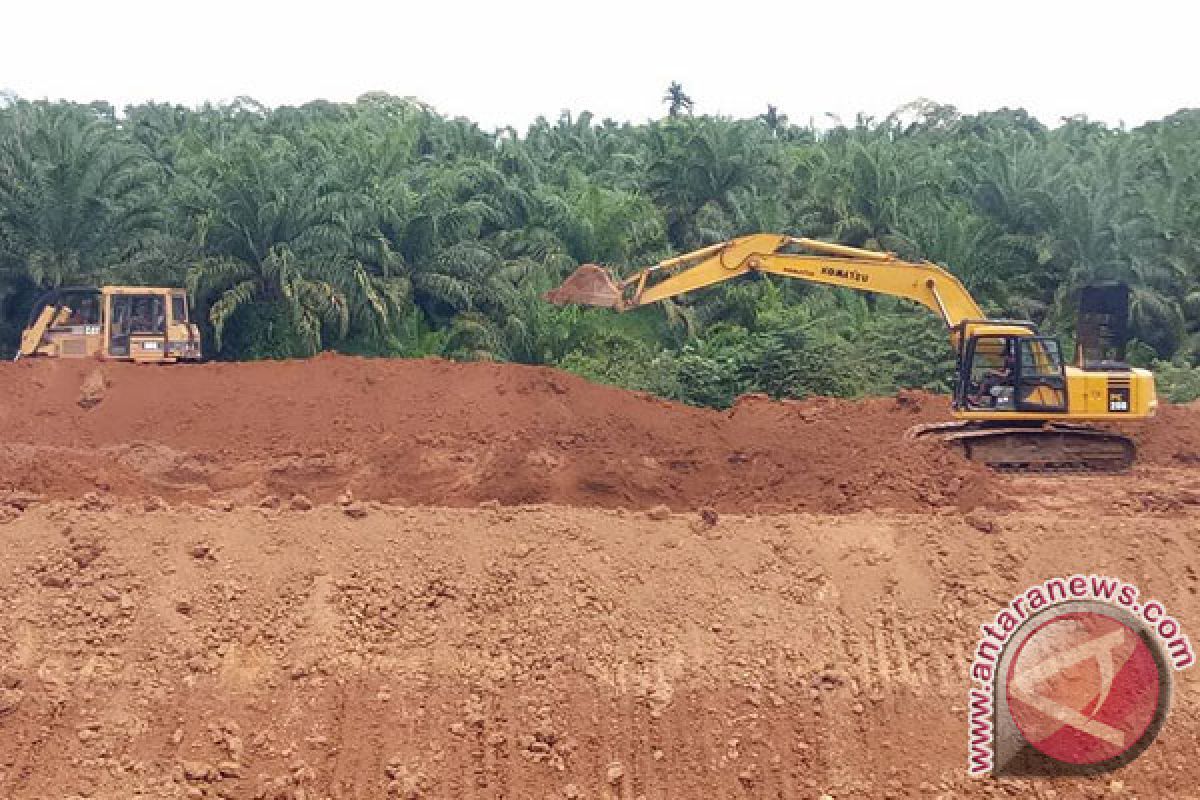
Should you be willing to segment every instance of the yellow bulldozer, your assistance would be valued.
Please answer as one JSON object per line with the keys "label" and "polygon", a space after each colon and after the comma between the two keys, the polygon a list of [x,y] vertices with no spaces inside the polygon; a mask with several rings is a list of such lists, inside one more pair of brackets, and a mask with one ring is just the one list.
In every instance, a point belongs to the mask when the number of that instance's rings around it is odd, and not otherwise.
{"label": "yellow bulldozer", "polygon": [[621,312],[756,272],[904,298],[928,307],[944,321],[958,362],[951,410],[956,421],[919,427],[910,432],[913,437],[935,436],[961,449],[967,457],[1001,470],[1122,470],[1131,466],[1136,455],[1133,441],[1117,431],[1096,427],[1096,423],[1123,422],[1151,417],[1158,407],[1153,374],[1115,361],[1088,362],[1078,347],[1074,366],[1065,364],[1057,339],[1042,335],[1031,321],[988,319],[960,281],[947,270],[931,262],[905,262],[895,255],[779,234],[755,234],[720,243],[664,261],[619,280],[601,265],[584,265],[545,297],[549,302],[604,307]]}
{"label": "yellow bulldozer", "polygon": [[105,286],[101,287],[65,287],[49,291],[35,301],[14,360],[25,357],[78,358],[87,357],[148,363],[168,363],[200,360],[202,356],[199,329],[189,321],[188,296],[182,288]]}

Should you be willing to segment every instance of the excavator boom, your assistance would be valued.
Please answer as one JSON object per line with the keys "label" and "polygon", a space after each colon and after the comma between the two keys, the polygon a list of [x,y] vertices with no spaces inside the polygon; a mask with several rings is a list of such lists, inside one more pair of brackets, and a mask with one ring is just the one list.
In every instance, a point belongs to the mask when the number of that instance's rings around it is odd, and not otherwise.
{"label": "excavator boom", "polygon": [[905,298],[922,304],[942,318],[951,330],[968,321],[983,321],[984,314],[959,280],[945,269],[930,262],[905,262],[894,255],[808,239],[774,234],[756,234],[714,245],[660,262],[619,281],[609,271],[597,265],[583,265],[558,288],[546,294],[544,299],[557,304],[577,304],[611,308],[623,311],[670,298],[754,272],[777,274],[822,284]]}

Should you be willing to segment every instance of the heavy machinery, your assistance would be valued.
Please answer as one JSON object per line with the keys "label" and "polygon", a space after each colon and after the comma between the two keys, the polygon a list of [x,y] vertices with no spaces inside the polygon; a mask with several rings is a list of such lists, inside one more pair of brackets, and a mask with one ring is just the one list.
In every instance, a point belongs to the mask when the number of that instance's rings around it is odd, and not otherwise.
{"label": "heavy machinery", "polygon": [[906,262],[891,254],[776,234],[754,234],[665,260],[619,281],[602,266],[584,265],[544,298],[553,303],[596,306],[625,311],[755,272],[781,275],[810,282],[904,298],[927,307],[944,319],[958,361],[952,407],[955,421],[918,427],[909,433],[916,437],[936,436],[961,449],[967,457],[1002,470],[1123,470],[1132,465],[1136,448],[1126,435],[1089,425],[1143,419],[1154,415],[1158,404],[1152,373],[1114,361],[1086,362],[1079,353],[1076,366],[1065,365],[1057,340],[1040,334],[1033,322],[987,318],[961,282],[945,269],[931,262]]}
{"label": "heavy machinery", "polygon": [[166,363],[201,360],[200,330],[188,320],[188,297],[183,289],[173,288],[107,286],[103,287],[64,287],[50,291],[36,299],[15,357],[99,358],[149,363]]}

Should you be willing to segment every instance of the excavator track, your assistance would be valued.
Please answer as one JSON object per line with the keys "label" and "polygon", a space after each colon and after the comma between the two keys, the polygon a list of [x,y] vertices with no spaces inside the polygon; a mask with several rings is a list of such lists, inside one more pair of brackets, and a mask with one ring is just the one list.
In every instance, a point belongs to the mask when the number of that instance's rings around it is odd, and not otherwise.
{"label": "excavator track", "polygon": [[1069,472],[1089,473],[1126,471],[1132,467],[1136,454],[1135,444],[1126,436],[1085,426],[1052,424],[1041,427],[991,426],[962,422],[918,426],[908,432],[909,438],[936,438],[959,450],[970,460],[981,463],[997,471],[1022,473]]}

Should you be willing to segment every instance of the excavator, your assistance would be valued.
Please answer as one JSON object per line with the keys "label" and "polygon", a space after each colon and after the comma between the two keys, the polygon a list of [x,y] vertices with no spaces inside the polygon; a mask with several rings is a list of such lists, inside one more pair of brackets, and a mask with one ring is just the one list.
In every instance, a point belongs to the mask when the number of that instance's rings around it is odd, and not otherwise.
{"label": "excavator", "polygon": [[752,273],[780,275],[814,283],[903,298],[927,307],[945,322],[956,358],[956,381],[951,403],[954,421],[920,426],[908,432],[914,438],[936,437],[961,450],[966,457],[1001,471],[1124,471],[1133,465],[1136,447],[1129,437],[1095,424],[1147,419],[1156,413],[1157,397],[1152,372],[1112,360],[1086,361],[1082,349],[1077,348],[1075,365],[1066,365],[1057,339],[1042,335],[1031,321],[987,318],[960,280],[944,268],[929,261],[909,262],[887,253],[779,234],[754,234],[723,242],[659,262],[620,280],[601,265],[583,265],[544,298],[551,303],[603,307],[623,312]]}
{"label": "excavator", "polygon": [[52,289],[35,301],[14,360],[25,357],[76,358],[88,357],[144,363],[170,363],[201,360],[202,356],[199,329],[188,319],[188,299],[185,290],[176,288],[111,286],[77,287]]}

